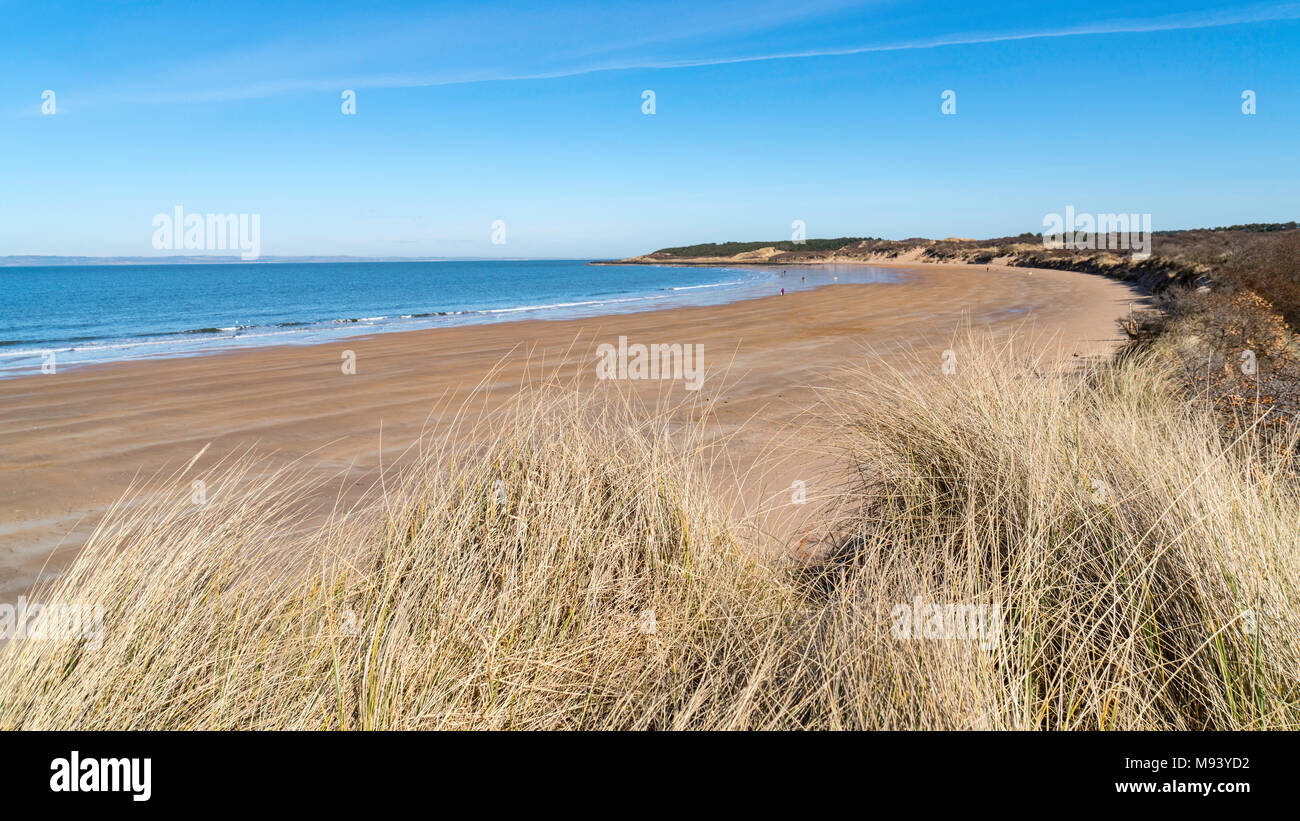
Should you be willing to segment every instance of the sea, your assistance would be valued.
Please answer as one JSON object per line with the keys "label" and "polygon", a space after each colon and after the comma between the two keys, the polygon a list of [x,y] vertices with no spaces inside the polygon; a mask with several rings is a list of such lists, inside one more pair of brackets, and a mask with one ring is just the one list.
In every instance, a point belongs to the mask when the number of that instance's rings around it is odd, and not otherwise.
{"label": "sea", "polygon": [[0,379],[12,377],[91,364],[154,357],[190,356],[252,346],[319,343],[359,335],[529,319],[567,319],[695,305],[713,305],[838,283],[887,283],[899,280],[895,272],[861,265],[777,267],[677,267],[657,265],[591,265],[589,260],[538,260],[508,261],[458,260],[454,261],[296,262],[77,265],[0,267]]}

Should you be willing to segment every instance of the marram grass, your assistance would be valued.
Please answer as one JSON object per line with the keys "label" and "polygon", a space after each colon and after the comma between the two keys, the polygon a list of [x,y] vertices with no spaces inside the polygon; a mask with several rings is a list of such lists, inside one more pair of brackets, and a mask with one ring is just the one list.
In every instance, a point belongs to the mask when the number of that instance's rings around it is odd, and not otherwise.
{"label": "marram grass", "polygon": [[[470,452],[454,447],[449,432],[387,470],[370,503],[321,523],[294,516],[310,489],[289,469],[268,475],[248,456],[207,474],[207,503],[192,504],[187,473],[173,478],[177,493],[149,493],[114,509],[68,570],[31,593],[32,599],[102,603],[104,626],[93,646],[85,638],[9,641],[0,650],[0,727],[34,729],[1262,729],[1300,726],[1300,626],[1297,609],[1300,496],[1285,464],[1260,464],[1252,449],[1221,439],[1212,420],[1176,401],[1155,365],[1134,358],[1073,376],[1015,367],[1007,350],[962,352],[955,376],[865,372],[826,396],[822,414],[845,458],[841,492],[813,561],[780,561],[719,503],[699,430],[631,407],[613,391],[549,385],[533,389],[456,440],[477,442]],[[910,603],[997,605],[997,641],[897,636],[897,608]]]}

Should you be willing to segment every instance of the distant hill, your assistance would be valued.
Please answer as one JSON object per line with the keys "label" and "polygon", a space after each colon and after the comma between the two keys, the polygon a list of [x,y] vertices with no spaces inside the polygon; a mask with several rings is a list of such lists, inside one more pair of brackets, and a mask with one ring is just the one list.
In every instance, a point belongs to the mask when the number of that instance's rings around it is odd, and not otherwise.
{"label": "distant hill", "polygon": [[799,244],[789,240],[710,243],[666,248],[609,264],[742,265],[789,265],[837,262],[918,262],[1008,266],[1087,271],[1132,281],[1156,291],[1176,282],[1192,283],[1240,249],[1300,233],[1300,225],[1293,221],[1282,223],[1259,223],[1209,228],[1152,232],[1152,258],[1138,261],[1128,251],[1052,249],[1044,246],[1042,234],[1028,232],[1015,236],[979,240],[958,238],[941,239],[913,238],[896,240],[868,237],[843,237],[831,239],[809,239]]}

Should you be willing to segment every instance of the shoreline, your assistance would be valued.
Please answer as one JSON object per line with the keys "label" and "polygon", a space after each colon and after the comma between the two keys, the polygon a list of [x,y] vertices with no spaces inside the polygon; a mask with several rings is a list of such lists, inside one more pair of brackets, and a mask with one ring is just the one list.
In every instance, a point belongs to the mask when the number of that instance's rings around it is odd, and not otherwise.
{"label": "shoreline", "polygon": [[[139,362],[153,362],[212,357],[258,350],[281,348],[300,348],[343,343],[385,335],[474,327],[497,326],[531,322],[564,322],[672,311],[681,308],[724,306],[774,296],[770,294],[750,293],[756,284],[746,283],[735,288],[742,294],[723,302],[658,306],[605,313],[540,317],[536,316],[353,333],[330,337],[322,332],[314,338],[298,342],[289,341],[247,345],[214,343],[208,348],[102,360],[76,361],[58,360],[58,372],[81,372],[91,368],[110,367]],[[858,258],[789,261],[778,264],[762,260],[718,261],[586,261],[586,265],[601,266],[640,265],[655,267],[712,268],[723,270],[730,265],[777,270],[785,266],[809,268],[862,267],[904,272],[930,268],[986,268],[1023,272],[1030,269],[1017,266],[938,262],[922,260],[866,260]],[[0,384],[16,379],[35,378],[39,374],[19,372],[15,369],[0,368]],[[803,292],[846,283],[824,282],[790,291]],[[601,304],[607,307],[650,297],[639,297],[626,300],[611,300]],[[36,355],[52,350],[47,346],[21,352]],[[906,276],[899,279],[866,284],[899,284],[906,281]],[[485,313],[481,311],[451,311],[445,315]],[[182,336],[196,331],[173,331],[169,335]],[[332,320],[337,323],[354,322],[359,320]],[[1042,273],[1056,269],[1031,269]],[[100,341],[115,342],[122,340],[108,339]],[[56,353],[64,353],[62,349],[54,348]]]}
{"label": "shoreline", "polygon": [[[703,344],[706,378],[698,397],[712,406],[711,434],[723,442],[748,500],[767,498],[790,485],[794,465],[805,471],[811,448],[790,439],[790,431],[818,400],[817,389],[838,369],[872,356],[896,366],[958,346],[954,330],[964,322],[981,334],[1058,333],[1061,360],[1105,354],[1119,341],[1115,320],[1144,295],[1122,283],[1092,274],[1032,269],[913,263],[898,265],[911,276],[888,286],[840,283],[712,305],[689,306],[577,319],[534,319],[361,335],[331,342],[235,349],[201,355],[89,364],[50,376],[35,374],[0,381],[0,600],[10,600],[44,574],[57,571],[87,537],[99,515],[135,482],[182,467],[203,450],[193,469],[199,473],[231,454],[252,446],[275,467],[297,462],[302,471],[330,480],[328,491],[344,499],[366,485],[377,467],[396,457],[424,431],[449,424],[461,404],[472,398],[472,413],[498,405],[541,374],[594,380],[595,345],[625,336],[633,342]],[[646,400],[686,398],[680,382],[629,383]],[[355,353],[356,373],[342,373],[342,353]]]}
{"label": "shoreline", "polygon": [[[484,298],[470,304],[458,298],[440,304],[418,293],[396,308],[395,303],[366,305],[374,315],[347,312],[349,308],[336,304],[322,316],[320,306],[297,311],[291,306],[268,313],[259,303],[255,311],[263,316],[249,321],[230,316],[178,317],[167,323],[148,322],[144,331],[127,318],[111,324],[117,334],[102,328],[96,336],[58,337],[48,340],[0,341],[0,381],[41,373],[52,363],[60,371],[122,362],[216,355],[227,352],[281,346],[305,346],[333,343],[381,334],[508,323],[523,320],[565,321],[687,307],[720,305],[771,295],[782,284],[779,266],[739,269],[723,265],[697,266],[667,266],[694,273],[660,278],[657,287],[646,281],[646,274],[637,275],[618,290],[580,290],[567,297],[557,292],[516,295],[515,301]],[[895,272],[855,266],[848,278],[864,282],[895,281]],[[815,281],[798,286],[806,289],[820,284]]]}

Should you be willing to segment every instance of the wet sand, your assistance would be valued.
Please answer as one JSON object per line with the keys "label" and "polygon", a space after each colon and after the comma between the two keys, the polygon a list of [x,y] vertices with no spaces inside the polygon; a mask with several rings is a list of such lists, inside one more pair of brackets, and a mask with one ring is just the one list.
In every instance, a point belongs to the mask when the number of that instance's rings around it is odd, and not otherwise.
{"label": "wet sand", "polygon": [[[195,357],[106,364],[0,381],[0,600],[11,600],[43,574],[57,573],[84,541],[103,512],[134,480],[182,467],[207,445],[197,468],[252,444],[273,463],[301,460],[299,469],[337,475],[347,469],[347,486],[363,487],[377,465],[402,452],[428,426],[435,430],[470,395],[475,408],[488,408],[512,395],[522,380],[544,371],[586,377],[594,373],[596,345],[626,336],[629,342],[703,344],[707,376],[699,397],[712,401],[714,431],[725,440],[731,471],[752,477],[751,497],[766,499],[810,472],[821,455],[813,448],[805,454],[784,434],[816,400],[816,388],[839,369],[870,356],[939,364],[941,350],[960,344],[956,329],[965,320],[977,333],[1055,335],[1051,355],[1066,360],[1107,354],[1120,339],[1116,322],[1141,295],[1122,283],[1082,273],[981,266],[872,263],[906,272],[906,280],[891,284],[839,284],[728,304],[559,321],[538,320],[381,334],[322,344],[251,349]],[[629,387],[670,401],[686,396],[684,383],[644,382]],[[343,351],[355,352],[356,374],[342,372]],[[476,396],[473,391],[498,364],[500,368]]]}

